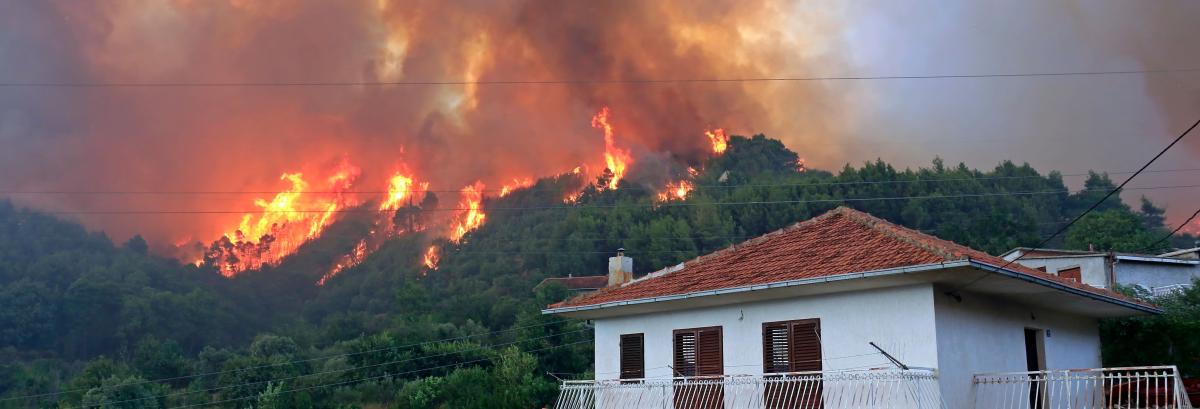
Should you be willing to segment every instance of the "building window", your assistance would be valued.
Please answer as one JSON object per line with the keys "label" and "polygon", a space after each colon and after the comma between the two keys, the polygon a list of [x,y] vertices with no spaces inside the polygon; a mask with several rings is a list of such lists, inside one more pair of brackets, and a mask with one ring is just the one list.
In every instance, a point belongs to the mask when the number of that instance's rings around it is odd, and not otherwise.
{"label": "building window", "polygon": [[1081,267],[1077,266],[1069,268],[1058,271],[1058,276],[1071,281],[1078,283],[1082,283],[1081,274]]}
{"label": "building window", "polygon": [[639,333],[635,334],[622,334],[620,337],[620,379],[640,379],[645,378],[644,351],[644,334]]}
{"label": "building window", "polygon": [[763,367],[764,377],[778,379],[791,379],[791,382],[768,383],[764,391],[764,402],[766,408],[821,407],[823,386],[819,376],[794,373],[819,371],[823,369],[819,318],[779,322],[763,323]]}
{"label": "building window", "polygon": [[791,321],[763,323],[764,373],[777,373],[815,371],[822,371],[822,356],[820,334],[820,323],[818,319],[808,319]]}
{"label": "building window", "polygon": [[678,330],[674,330],[674,368],[677,376],[700,376],[723,375],[722,327],[708,327]]}
{"label": "building window", "polygon": [[705,409],[722,407],[724,401],[723,384],[705,378],[720,377],[723,373],[722,327],[708,327],[678,330],[673,333],[674,341],[673,367],[676,377],[695,378],[677,380],[674,388],[674,408],[679,409]]}

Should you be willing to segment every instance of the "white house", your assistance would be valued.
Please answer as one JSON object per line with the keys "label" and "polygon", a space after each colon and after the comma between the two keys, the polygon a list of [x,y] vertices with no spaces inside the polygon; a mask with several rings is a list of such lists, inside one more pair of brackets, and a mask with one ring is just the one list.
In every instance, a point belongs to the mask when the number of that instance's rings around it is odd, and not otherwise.
{"label": "white house", "polygon": [[[945,401],[937,407],[973,408],[989,392],[972,389],[980,373],[1020,372],[1017,381],[1008,382],[1025,401],[1062,399],[1030,385],[1029,371],[1101,367],[1098,318],[1160,313],[1156,307],[1107,290],[1074,282],[896,225],[855,210],[840,207],[816,218],[627,282],[617,278],[615,285],[549,306],[543,313],[592,321],[595,329],[595,380],[564,384],[558,407],[798,407],[824,399],[824,407],[928,407],[930,402]],[[913,381],[912,389],[888,398],[889,379]],[[624,277],[632,264],[622,254],[610,261],[610,271]],[[804,374],[815,374],[815,381],[804,383]],[[794,384],[779,384],[779,379],[801,380]],[[873,388],[871,393],[846,388]]]}
{"label": "white house", "polygon": [[1137,286],[1153,294],[1158,295],[1191,286],[1194,279],[1200,278],[1200,260],[1195,257],[1196,249],[1183,250],[1159,255],[1049,249],[1022,248],[1012,249],[1000,257],[1008,261],[1014,260],[1022,265],[1095,287],[1113,289],[1114,285]]}

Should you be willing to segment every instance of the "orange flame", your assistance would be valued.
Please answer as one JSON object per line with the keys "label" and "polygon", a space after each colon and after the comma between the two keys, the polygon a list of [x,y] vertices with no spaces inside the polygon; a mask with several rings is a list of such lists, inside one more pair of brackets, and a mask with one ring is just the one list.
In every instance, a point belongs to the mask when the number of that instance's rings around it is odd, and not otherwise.
{"label": "orange flame", "polygon": [[216,266],[222,275],[231,276],[248,269],[257,269],[267,265],[274,265],[282,258],[293,253],[305,242],[319,236],[323,229],[331,223],[336,213],[341,209],[356,204],[343,196],[343,192],[349,190],[359,173],[359,169],[343,161],[335,173],[326,179],[329,191],[308,193],[309,185],[301,173],[285,173],[279,179],[289,181],[291,187],[273,196],[272,200],[256,199],[253,203],[263,211],[243,215],[242,220],[233,232],[227,233],[205,253],[206,261]]}
{"label": "orange flame", "polygon": [[608,182],[607,188],[611,189],[617,189],[619,182],[624,176],[627,166],[633,161],[629,151],[616,147],[613,128],[609,121],[609,109],[606,105],[598,113],[593,116],[591,124],[593,128],[602,129],[604,133],[605,149],[605,162],[608,170],[612,173],[612,177]]}
{"label": "orange flame", "polygon": [[334,267],[317,281],[317,286],[322,286],[330,279],[346,269],[356,266],[362,262],[366,258],[367,252],[367,239],[363,239],[358,242],[353,250],[350,254],[344,255]]}
{"label": "orange flame", "polygon": [[574,204],[578,202],[583,193],[582,191],[576,191],[578,192],[569,193],[564,197],[563,202],[565,204]]}
{"label": "orange flame", "polygon": [[461,190],[461,199],[459,205],[463,210],[455,221],[449,239],[456,243],[460,241],[466,233],[477,228],[483,224],[486,216],[481,207],[484,186],[482,182],[477,181],[472,185],[468,185]]}
{"label": "orange flame", "polygon": [[711,130],[705,131],[705,133],[712,145],[713,152],[718,155],[723,154],[726,150],[728,145],[729,137],[722,128],[718,128]]}
{"label": "orange flame", "polygon": [[665,191],[658,193],[657,197],[660,202],[676,199],[683,201],[694,187],[693,183],[687,180],[681,180],[673,183],[668,183]]}
{"label": "orange flame", "polygon": [[435,245],[430,245],[427,249],[424,254],[423,258],[423,262],[426,267],[431,270],[437,270],[440,259],[440,252],[439,248]]}
{"label": "orange flame", "polygon": [[381,204],[379,210],[395,210],[406,203],[404,203],[412,194],[412,188],[414,183],[414,179],[411,175],[407,175],[397,172],[389,179],[388,193],[385,199]]}
{"label": "orange flame", "polygon": [[521,179],[517,178],[513,178],[511,184],[503,185],[500,191],[499,196],[504,197],[511,193],[514,190],[528,187],[534,185],[534,180],[528,177]]}

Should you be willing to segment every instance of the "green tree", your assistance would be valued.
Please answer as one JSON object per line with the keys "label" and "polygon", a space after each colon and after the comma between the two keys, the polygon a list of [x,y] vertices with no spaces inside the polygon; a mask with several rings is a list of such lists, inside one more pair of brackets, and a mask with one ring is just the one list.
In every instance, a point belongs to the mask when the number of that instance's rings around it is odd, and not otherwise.
{"label": "green tree", "polygon": [[79,406],[83,408],[108,409],[146,409],[161,408],[165,406],[165,399],[161,395],[165,392],[163,388],[153,383],[145,382],[144,378],[133,376],[112,376],[102,381],[100,385],[89,390],[83,395]]}
{"label": "green tree", "polygon": [[[1066,234],[1066,246],[1071,249],[1084,250],[1091,248],[1104,251],[1135,252],[1145,252],[1147,247],[1159,238],[1148,231],[1140,218],[1136,214],[1120,208],[1113,208],[1109,210],[1090,213],[1070,228]],[[1165,250],[1165,245],[1161,243],[1153,249],[1149,249],[1150,252]]]}

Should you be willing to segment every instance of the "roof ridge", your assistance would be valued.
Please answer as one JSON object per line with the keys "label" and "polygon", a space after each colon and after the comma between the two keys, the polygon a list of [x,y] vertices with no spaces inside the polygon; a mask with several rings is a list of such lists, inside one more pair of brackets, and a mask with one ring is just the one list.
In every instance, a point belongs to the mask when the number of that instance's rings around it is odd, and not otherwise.
{"label": "roof ridge", "polygon": [[844,215],[849,219],[858,223],[868,228],[903,242],[934,254],[948,261],[962,260],[971,258],[972,249],[968,247],[892,223],[876,216],[844,206],[840,206],[832,211]]}

